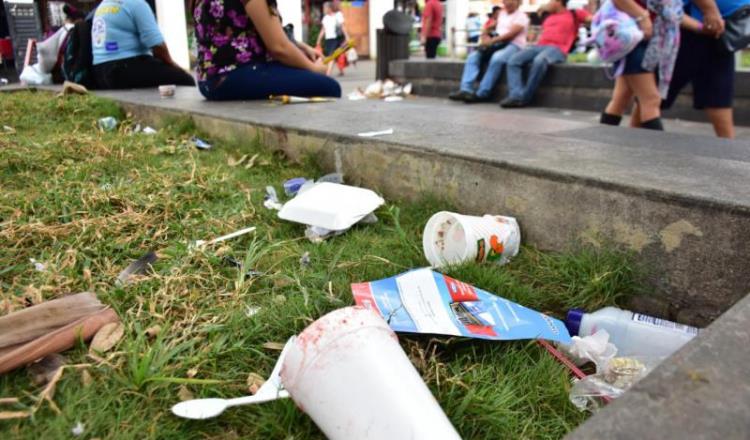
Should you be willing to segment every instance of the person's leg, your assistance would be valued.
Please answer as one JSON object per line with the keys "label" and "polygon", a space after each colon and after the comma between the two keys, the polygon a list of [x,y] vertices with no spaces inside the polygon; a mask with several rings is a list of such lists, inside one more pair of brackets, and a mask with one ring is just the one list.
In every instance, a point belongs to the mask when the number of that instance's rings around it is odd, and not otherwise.
{"label": "person's leg", "polygon": [[460,90],[467,93],[474,93],[474,83],[477,79],[480,71],[481,51],[474,51],[468,56],[463,69]]}
{"label": "person's leg", "polygon": [[537,54],[542,50],[537,46],[531,46],[519,51],[510,58],[507,65],[507,72],[506,76],[507,80],[508,95],[505,101],[516,100],[520,101],[523,96],[524,87],[523,78],[523,69],[525,65],[532,61]]}
{"label": "person's leg", "polygon": [[426,59],[432,59],[436,58],[437,50],[440,43],[441,39],[436,37],[428,37],[426,40],[425,47]]}
{"label": "person's leg", "polygon": [[522,100],[524,104],[528,104],[532,99],[535,93],[542,81],[548,69],[549,65],[561,63],[565,61],[566,57],[557,47],[550,46],[546,46],[533,59],[529,76],[525,87],[523,91]]}
{"label": "person's leg", "polygon": [[141,56],[115,61],[109,70],[109,77],[106,81],[108,84],[109,88],[120,89],[157,87],[157,86],[170,84],[179,85],[194,86],[195,82],[192,76],[180,68],[169,65],[151,56]]}
{"label": "person's leg", "polygon": [[715,133],[717,137],[732,139],[735,137],[735,133],[733,119],[733,108],[729,107],[730,108],[706,108],[705,110],[708,117],[714,128]]}
{"label": "person's leg", "polygon": [[650,129],[663,130],[663,126],[660,118],[661,114],[660,111],[661,97],[658,90],[655,74],[650,72],[623,76],[628,86],[638,100],[640,120],[641,120],[641,127]]}
{"label": "person's leg", "polygon": [[600,118],[600,124],[611,125],[616,126],[620,124],[623,115],[632,101],[633,94],[628,87],[624,79],[622,76],[616,78],[611,100],[610,100]]}
{"label": "person's leg", "polygon": [[503,69],[508,62],[520,49],[513,44],[509,44],[504,48],[495,52],[492,56],[486,71],[481,81],[476,94],[480,99],[488,99],[492,94],[492,92],[502,74]]}
{"label": "person's leg", "polygon": [[341,87],[335,79],[310,71],[285,66],[279,63],[257,63],[243,66],[227,74],[225,78],[217,82],[207,95],[208,100],[243,100],[268,99],[269,95],[290,95],[307,97],[312,96],[341,97]]}

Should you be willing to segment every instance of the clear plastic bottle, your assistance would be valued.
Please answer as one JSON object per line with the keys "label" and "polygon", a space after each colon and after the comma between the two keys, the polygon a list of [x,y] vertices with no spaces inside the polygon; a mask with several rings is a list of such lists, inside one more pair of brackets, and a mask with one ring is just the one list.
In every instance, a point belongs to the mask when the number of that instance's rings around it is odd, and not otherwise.
{"label": "clear plastic bottle", "polygon": [[577,335],[582,337],[591,335],[600,329],[604,329],[610,334],[610,340],[618,349],[617,356],[626,356],[666,357],[675,352],[699,333],[697,328],[613,307],[607,307],[592,313],[586,313],[580,309],[573,309],[568,312],[565,322],[571,335]]}

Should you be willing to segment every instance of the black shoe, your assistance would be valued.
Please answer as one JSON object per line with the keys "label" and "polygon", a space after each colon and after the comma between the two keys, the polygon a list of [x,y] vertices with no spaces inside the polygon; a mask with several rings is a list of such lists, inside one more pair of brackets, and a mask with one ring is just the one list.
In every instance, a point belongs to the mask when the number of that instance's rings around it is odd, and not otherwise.
{"label": "black shoe", "polygon": [[605,125],[618,126],[619,126],[622,120],[622,116],[618,115],[608,114],[610,113],[603,112],[600,117],[600,123]]}
{"label": "black shoe", "polygon": [[470,94],[469,96],[464,99],[464,102],[468,104],[487,102],[491,101],[490,97],[482,97],[476,94]]}
{"label": "black shoe", "polygon": [[455,101],[465,101],[470,98],[474,94],[465,91],[459,90],[461,91],[454,92],[448,95],[448,99]]}
{"label": "black shoe", "polygon": [[500,106],[503,108],[521,108],[526,106],[526,104],[522,101],[518,99],[512,98],[506,98],[500,102]]}

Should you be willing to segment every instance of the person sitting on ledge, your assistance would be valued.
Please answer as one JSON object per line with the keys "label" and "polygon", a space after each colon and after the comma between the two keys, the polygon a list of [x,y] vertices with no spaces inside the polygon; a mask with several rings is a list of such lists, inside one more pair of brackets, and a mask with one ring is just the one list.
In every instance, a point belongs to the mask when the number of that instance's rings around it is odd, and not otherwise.
{"label": "person sitting on ledge", "polygon": [[192,76],[173,61],[156,22],[153,12],[145,0],[105,0],[97,7],[92,24],[92,40],[93,72],[98,87],[106,89],[118,89],[156,87],[160,85],[183,85],[194,86],[195,82]]}
{"label": "person sitting on ledge", "polygon": [[[520,0],[502,0],[505,7],[498,15],[494,38],[487,32],[482,33],[479,49],[469,55],[464,66],[461,83],[460,90],[449,95],[449,99],[472,103],[489,101],[496,84],[502,73],[504,67],[511,57],[526,46],[526,36],[529,23],[529,17],[519,9]],[[474,86],[474,82],[479,78],[482,65],[487,65],[486,71],[482,77],[477,90]]]}
{"label": "person sitting on ledge", "polygon": [[[567,0],[551,0],[546,4],[539,8],[540,14],[548,13],[542,24],[542,30],[539,39],[535,45],[527,47],[512,56],[508,62],[507,75],[508,96],[499,104],[504,108],[514,108],[523,107],[529,104],[545,75],[549,65],[563,63],[575,40],[579,26],[584,23],[588,24],[591,20],[591,14],[584,9],[572,10],[567,9]],[[531,67],[526,84],[523,81],[523,67],[531,63]]]}
{"label": "person sitting on ledge", "polygon": [[284,33],[275,0],[194,0],[192,6],[195,22],[198,51],[198,61],[197,65],[199,89],[208,100],[235,100],[268,99],[269,95],[279,95],[341,97],[341,88],[337,81],[325,75],[327,68],[318,54],[309,46],[295,43]]}

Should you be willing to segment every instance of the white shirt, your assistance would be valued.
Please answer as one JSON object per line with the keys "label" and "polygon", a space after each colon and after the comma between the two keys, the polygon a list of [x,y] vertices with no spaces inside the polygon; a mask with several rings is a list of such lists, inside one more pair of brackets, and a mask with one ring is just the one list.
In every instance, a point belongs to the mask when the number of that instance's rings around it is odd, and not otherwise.
{"label": "white shirt", "polygon": [[325,15],[322,20],[322,27],[323,25],[325,39],[337,39],[337,31],[336,33],[338,23],[336,15]]}
{"label": "white shirt", "polygon": [[504,9],[499,15],[496,28],[497,35],[503,35],[510,31],[513,25],[519,25],[524,29],[510,42],[520,48],[524,48],[526,46],[527,42],[526,36],[529,23],[529,19],[526,13],[520,10],[520,8],[510,15]]}

